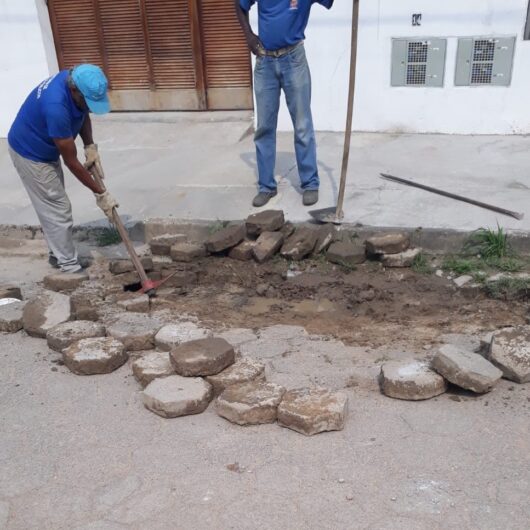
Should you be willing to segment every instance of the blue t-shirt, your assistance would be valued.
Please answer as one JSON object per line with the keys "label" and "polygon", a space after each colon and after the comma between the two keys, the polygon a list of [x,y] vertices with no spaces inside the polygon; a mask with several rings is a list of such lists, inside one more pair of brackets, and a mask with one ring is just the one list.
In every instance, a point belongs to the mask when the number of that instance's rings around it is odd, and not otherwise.
{"label": "blue t-shirt", "polygon": [[31,92],[20,109],[15,119],[8,134],[8,141],[11,148],[21,156],[37,162],[53,162],[59,160],[59,152],[53,140],[55,138],[74,138],[78,135],[88,111],[83,111],[77,107],[71,95],[67,82],[69,71],[63,70],[40,84]]}
{"label": "blue t-shirt", "polygon": [[289,46],[293,45],[305,39],[305,30],[307,26],[312,5],[318,3],[329,9],[332,7],[334,0],[239,0],[241,8],[248,12],[253,4],[258,1],[259,37],[266,50],[272,51]]}

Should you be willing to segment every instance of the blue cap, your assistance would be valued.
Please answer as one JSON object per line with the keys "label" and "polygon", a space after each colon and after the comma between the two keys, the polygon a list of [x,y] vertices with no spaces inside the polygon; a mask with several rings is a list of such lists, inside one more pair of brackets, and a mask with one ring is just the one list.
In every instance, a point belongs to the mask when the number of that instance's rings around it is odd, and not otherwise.
{"label": "blue cap", "polygon": [[107,79],[100,67],[90,64],[81,64],[73,69],[72,74],[72,78],[78,90],[82,93],[91,112],[95,114],[104,114],[110,112],[110,105],[107,93],[108,83]]}

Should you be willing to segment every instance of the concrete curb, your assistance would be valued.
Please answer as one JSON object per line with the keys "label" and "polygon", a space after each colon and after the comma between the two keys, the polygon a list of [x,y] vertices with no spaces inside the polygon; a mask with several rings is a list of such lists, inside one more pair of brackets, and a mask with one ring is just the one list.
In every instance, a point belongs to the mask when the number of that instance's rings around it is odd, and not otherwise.
{"label": "concrete curb", "polygon": [[[342,231],[354,233],[363,240],[375,235],[385,233],[405,232],[410,236],[413,246],[422,248],[430,253],[437,254],[459,253],[465,242],[473,232],[452,230],[425,228],[418,227],[414,228],[380,227],[345,224],[340,227]],[[199,221],[193,222],[171,218],[161,218],[142,221],[128,220],[125,224],[133,241],[149,242],[154,237],[164,234],[183,234],[193,241],[202,241],[210,235],[215,226],[222,222]],[[32,226],[0,225],[0,237],[29,240],[38,239],[44,239],[40,226]],[[512,247],[520,255],[530,256],[530,233],[521,231],[508,231]],[[97,223],[74,227],[74,238],[78,241],[84,241],[96,236],[101,230],[110,228],[108,224]],[[294,223],[298,225],[317,227],[315,223]],[[231,221],[227,224],[242,222],[243,221]]]}

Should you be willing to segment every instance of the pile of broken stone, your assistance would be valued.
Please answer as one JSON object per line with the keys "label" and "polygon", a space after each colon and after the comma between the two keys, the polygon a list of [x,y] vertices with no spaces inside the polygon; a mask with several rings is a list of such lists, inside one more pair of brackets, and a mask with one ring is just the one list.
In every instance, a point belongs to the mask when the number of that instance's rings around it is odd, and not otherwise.
{"label": "pile of broken stone", "polygon": [[410,267],[421,249],[410,249],[410,238],[404,233],[394,233],[370,238],[365,241],[351,238],[349,233],[328,225],[319,227],[311,226],[295,226],[289,222],[285,222],[283,210],[267,210],[249,216],[244,223],[232,224],[217,231],[201,243],[189,243],[185,235],[162,234],[155,237],[149,242],[154,261],[159,264],[170,263],[169,258],[175,262],[189,262],[207,255],[225,255],[236,260],[247,261],[254,260],[259,263],[263,263],[279,253],[284,258],[297,261],[325,253],[328,260],[334,263],[346,266],[358,265],[369,259],[380,260],[386,267]]}
{"label": "pile of broken stone", "polygon": [[477,394],[483,394],[491,391],[502,377],[519,384],[530,383],[530,326],[524,325],[504,329],[488,334],[482,341],[478,352],[467,351],[454,345],[448,344],[442,345],[430,360],[409,360],[388,362],[382,365],[380,377],[380,384],[382,392],[389,397],[413,401],[430,399],[446,392],[449,383]]}
{"label": "pile of broken stone", "polygon": [[[213,336],[212,331],[201,328],[191,321],[164,322],[163,314],[146,314],[128,311],[121,307],[112,309],[104,304],[97,307],[94,320],[71,320],[76,317],[71,308],[80,307],[86,312],[88,307],[71,304],[76,296],[85,295],[85,304],[90,303],[89,293],[98,287],[98,283],[82,275],[53,274],[45,278],[44,285],[55,290],[45,289],[28,301],[23,301],[20,289],[13,286],[0,287],[0,302],[3,296],[6,303],[0,303],[0,332],[14,333],[23,329],[28,335],[45,339],[50,349],[61,354],[64,364],[74,374],[88,376],[111,373],[121,367],[130,359],[134,376],[143,389],[143,402],[146,408],[164,418],[172,418],[204,412],[215,398],[215,411],[222,417],[237,425],[253,425],[275,423],[306,435],[343,429],[347,409],[347,395],[319,387],[288,389],[266,380],[264,365],[250,358],[241,357],[225,339]],[[59,290],[70,292],[70,296]]]}

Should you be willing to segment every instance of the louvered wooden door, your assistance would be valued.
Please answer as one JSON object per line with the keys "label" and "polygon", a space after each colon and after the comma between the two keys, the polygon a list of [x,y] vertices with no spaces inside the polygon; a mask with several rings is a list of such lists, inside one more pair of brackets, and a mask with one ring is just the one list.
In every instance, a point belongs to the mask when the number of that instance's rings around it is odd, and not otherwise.
{"label": "louvered wooden door", "polygon": [[233,0],[48,0],[50,14],[60,68],[68,68],[83,61],[101,65],[109,79],[112,110],[191,110],[214,109],[252,109],[252,99],[250,57],[234,11]]}

